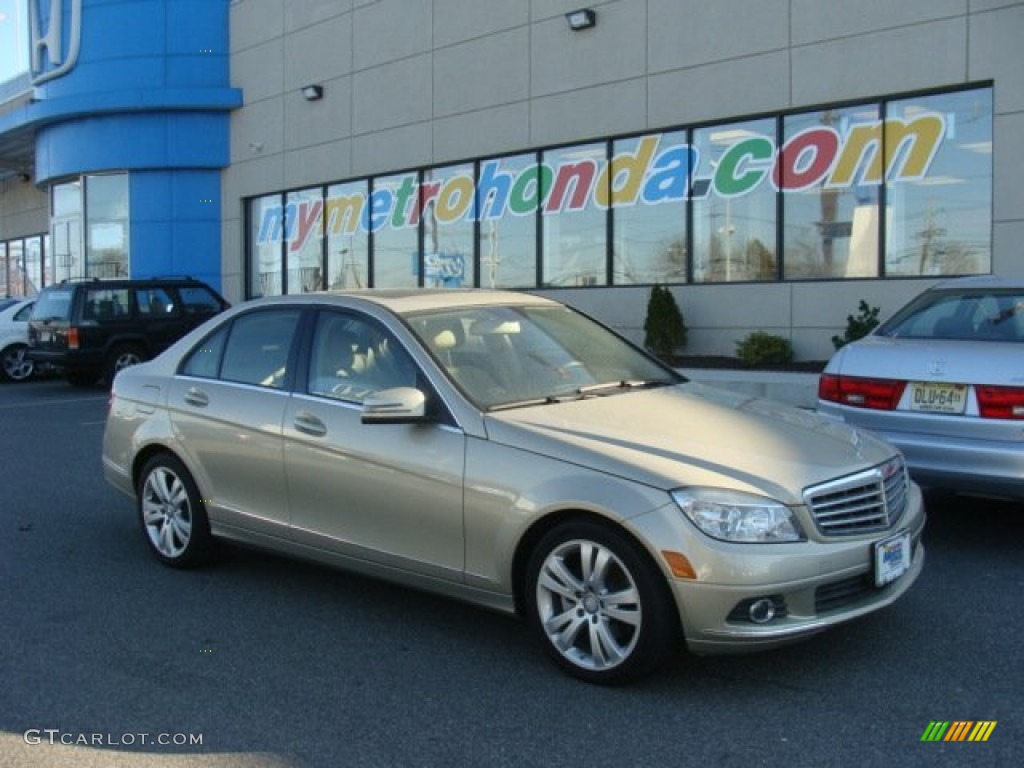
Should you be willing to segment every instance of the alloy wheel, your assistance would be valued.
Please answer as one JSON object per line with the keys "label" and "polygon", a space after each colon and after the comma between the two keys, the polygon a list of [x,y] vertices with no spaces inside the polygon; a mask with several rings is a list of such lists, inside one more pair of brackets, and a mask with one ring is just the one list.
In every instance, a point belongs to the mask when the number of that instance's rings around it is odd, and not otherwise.
{"label": "alloy wheel", "polygon": [[27,348],[23,345],[14,345],[4,352],[2,363],[4,376],[13,381],[24,381],[33,375],[35,368],[34,361],[27,357]]}
{"label": "alloy wheel", "polygon": [[634,576],[618,556],[609,548],[595,541],[575,539],[565,542],[550,552],[543,562],[536,583],[536,603],[539,620],[549,641],[565,660],[582,669],[596,671],[611,669],[629,659],[637,644],[643,625],[643,614],[639,590]]}

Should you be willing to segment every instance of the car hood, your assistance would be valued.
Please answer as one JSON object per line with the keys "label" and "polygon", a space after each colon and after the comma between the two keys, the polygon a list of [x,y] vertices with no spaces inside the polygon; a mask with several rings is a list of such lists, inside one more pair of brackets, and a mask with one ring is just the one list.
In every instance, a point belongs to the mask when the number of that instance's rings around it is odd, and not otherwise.
{"label": "car hood", "polygon": [[1024,383],[1024,367],[1021,363],[1022,349],[1020,342],[906,339],[877,336],[870,336],[839,349],[828,365],[825,372],[845,375],[919,381],[931,381],[1018,386]]}
{"label": "car hood", "polygon": [[490,413],[486,423],[489,440],[666,489],[694,485],[724,487],[767,495],[789,504],[801,504],[803,488],[876,465],[893,455],[896,450],[874,437],[799,409],[690,382],[668,387]]}

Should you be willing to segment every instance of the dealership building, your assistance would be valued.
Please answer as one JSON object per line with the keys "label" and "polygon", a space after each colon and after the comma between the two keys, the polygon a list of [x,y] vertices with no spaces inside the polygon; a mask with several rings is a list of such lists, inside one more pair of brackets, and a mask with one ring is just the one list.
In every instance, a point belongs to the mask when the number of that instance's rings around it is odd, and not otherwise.
{"label": "dealership building", "polygon": [[1024,2],[973,0],[584,0],[0,0],[0,296],[29,294],[63,279],[188,274],[208,280],[232,300],[324,289],[471,287],[521,289],[565,299],[639,341],[652,284],[669,285],[689,326],[688,354],[733,354],[736,342],[756,329],[787,337],[803,360],[825,358],[862,299],[886,312],[944,277],[978,274],[1024,277]]}

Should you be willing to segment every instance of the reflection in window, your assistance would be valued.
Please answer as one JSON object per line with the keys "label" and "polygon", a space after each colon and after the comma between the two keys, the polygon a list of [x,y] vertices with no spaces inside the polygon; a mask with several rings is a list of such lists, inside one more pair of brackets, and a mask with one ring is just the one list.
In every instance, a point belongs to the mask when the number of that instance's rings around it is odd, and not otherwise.
{"label": "reflection in window", "polygon": [[594,191],[604,176],[601,172],[605,165],[607,156],[606,144],[600,143],[573,147],[544,153],[542,168],[549,168],[542,177],[544,209],[543,232],[543,267],[542,286],[550,287],[606,285],[607,214],[594,200]]}
{"label": "reflection in window", "polygon": [[[986,273],[991,270],[992,158],[992,89],[979,89],[889,102],[887,116],[909,122],[928,115],[939,116],[944,126],[943,139],[925,175],[915,179],[911,141],[886,140],[886,162],[890,179],[886,189],[887,218],[886,271],[887,275],[944,275]],[[893,178],[894,170],[903,170],[903,178]]]}
{"label": "reflection in window", "polygon": [[36,295],[43,285],[43,245],[41,237],[33,237],[24,239],[24,251],[25,289],[26,295]]}
{"label": "reflection in window", "polygon": [[699,162],[693,181],[691,194],[693,201],[693,274],[695,282],[727,282],[770,280],[776,277],[775,237],[776,233],[776,194],[770,179],[770,163],[774,148],[774,121],[759,120],[700,129],[694,132],[694,143],[698,151]]}
{"label": "reflection in window", "polygon": [[368,287],[369,264],[368,257],[368,239],[366,231],[362,224],[364,206],[366,202],[368,185],[366,181],[332,185],[328,188],[325,212],[327,239],[327,287],[332,290],[345,289],[359,289]]}
{"label": "reflection in window", "polygon": [[417,174],[403,174],[395,176],[381,177],[374,180],[366,215],[373,237],[373,286],[377,288],[415,288],[418,283],[419,241],[416,207]]}
{"label": "reflection in window", "polygon": [[286,197],[285,224],[289,234],[287,241],[286,262],[288,266],[286,293],[293,294],[312,292],[323,288],[323,277],[321,268],[323,239],[323,196],[320,188],[290,192]]}
{"label": "reflection in window", "polygon": [[522,288],[535,287],[537,279],[536,205],[529,205],[530,188],[535,195],[538,170],[536,155],[532,153],[490,160],[481,163],[477,189],[477,206],[480,225],[480,285],[485,288]]}
{"label": "reflection in window", "polygon": [[843,185],[827,184],[829,168],[835,157],[834,149],[857,126],[869,127],[878,125],[879,114],[875,104],[844,109],[832,109],[785,118],[783,150],[779,164],[779,184],[784,192],[784,209],[785,279],[877,277],[879,233],[877,184],[858,184],[856,178]]}
{"label": "reflection in window", "polygon": [[[637,284],[686,282],[686,249],[685,204],[690,153],[685,132],[676,132],[655,136],[614,141],[611,197],[614,218],[613,279],[614,284]],[[642,186],[644,172],[655,155],[662,158],[659,169],[661,181],[645,191]]]}
{"label": "reflection in window", "polygon": [[129,273],[129,194],[127,174],[85,176],[86,214],[87,218],[86,239],[86,276],[103,279],[126,278]]}
{"label": "reflection in window", "polygon": [[282,244],[284,240],[284,210],[279,193],[254,199],[249,202],[250,246],[249,295],[255,297],[280,295],[282,291]]}
{"label": "reflection in window", "polygon": [[424,224],[424,287],[473,287],[474,227],[472,215],[475,195],[473,165],[461,165],[424,171],[420,192],[419,210]]}
{"label": "reflection in window", "polygon": [[51,238],[54,245],[51,257],[54,263],[53,272],[55,282],[85,276],[85,264],[82,258],[82,239],[81,235],[82,215],[82,183],[80,178],[63,184],[54,185],[51,189]]}

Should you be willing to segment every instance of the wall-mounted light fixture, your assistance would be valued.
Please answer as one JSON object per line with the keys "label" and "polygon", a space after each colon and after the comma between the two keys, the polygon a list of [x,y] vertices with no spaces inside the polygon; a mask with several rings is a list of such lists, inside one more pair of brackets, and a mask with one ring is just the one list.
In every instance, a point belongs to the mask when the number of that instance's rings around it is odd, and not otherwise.
{"label": "wall-mounted light fixture", "polygon": [[588,8],[583,8],[565,14],[568,23],[571,30],[576,31],[594,27],[596,24],[596,12]]}
{"label": "wall-mounted light fixture", "polygon": [[323,86],[319,84],[308,84],[310,85],[303,86],[301,90],[303,97],[308,101],[313,101],[320,100],[323,96]]}

